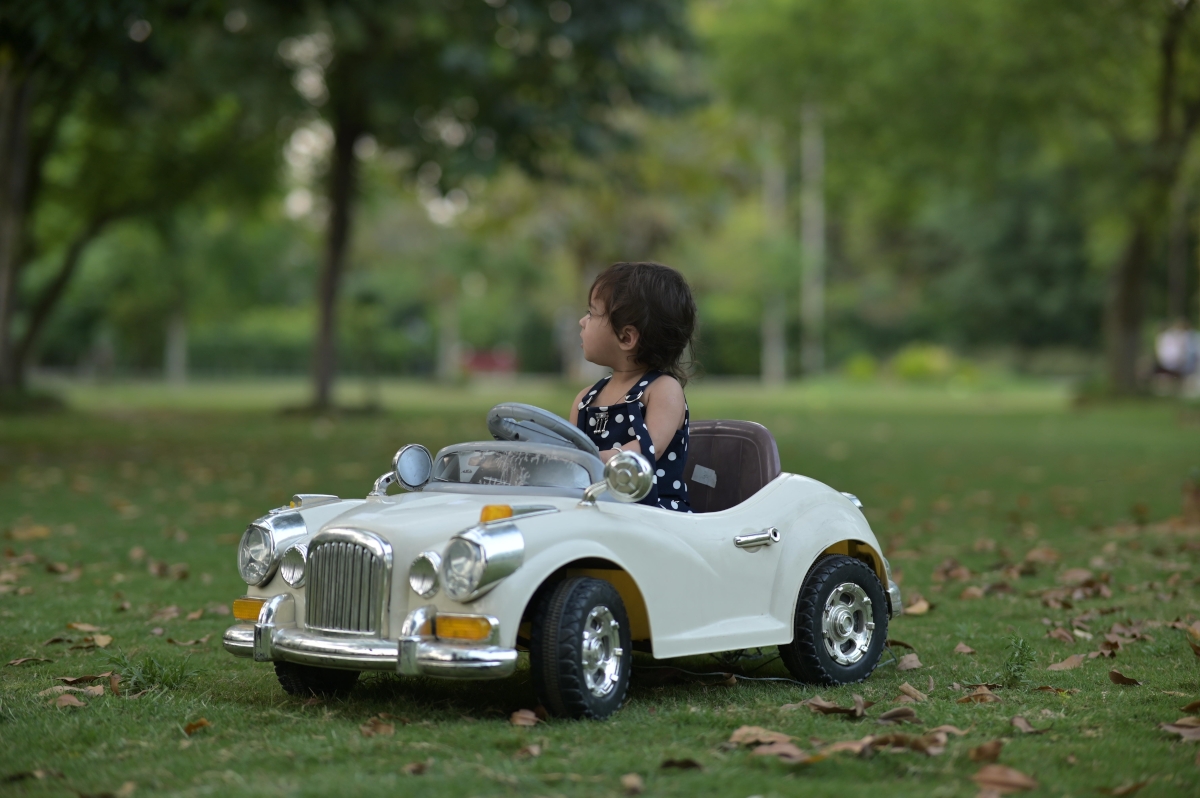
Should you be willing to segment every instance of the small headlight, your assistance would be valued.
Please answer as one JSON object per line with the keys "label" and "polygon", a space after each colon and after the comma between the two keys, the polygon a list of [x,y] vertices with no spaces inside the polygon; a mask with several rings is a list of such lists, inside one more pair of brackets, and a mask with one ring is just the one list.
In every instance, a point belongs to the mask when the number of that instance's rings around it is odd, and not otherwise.
{"label": "small headlight", "polygon": [[302,587],[304,583],[306,559],[306,546],[302,544],[294,544],[287,549],[280,562],[280,573],[286,583],[293,588]]}
{"label": "small headlight", "polygon": [[468,600],[478,587],[482,579],[486,563],[480,546],[463,538],[457,537],[452,540],[447,549],[442,571],[446,592],[453,600],[462,602]]}
{"label": "small headlight", "polygon": [[238,557],[239,570],[244,581],[249,585],[262,585],[271,574],[274,551],[274,542],[271,534],[266,530],[256,525],[250,525],[242,536]]}
{"label": "small headlight", "polygon": [[419,555],[410,566],[409,583],[412,590],[424,599],[429,599],[436,595],[439,587],[438,576],[442,561],[440,556],[436,552],[428,551]]}

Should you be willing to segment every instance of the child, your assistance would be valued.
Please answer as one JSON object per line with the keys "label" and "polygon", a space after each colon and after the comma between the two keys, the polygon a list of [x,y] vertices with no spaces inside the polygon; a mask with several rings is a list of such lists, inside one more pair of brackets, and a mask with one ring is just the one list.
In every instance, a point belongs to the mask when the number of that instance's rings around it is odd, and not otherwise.
{"label": "child", "polygon": [[681,361],[693,338],[696,309],[688,284],[677,271],[654,262],[614,263],[596,278],[590,291],[588,309],[580,321],[583,353],[588,361],[612,369],[612,374],[580,392],[571,408],[570,418],[599,448],[605,463],[621,450],[638,452],[649,460],[654,470],[654,486],[641,503],[671,510],[691,512],[684,475],[689,435],[689,417],[683,389],[687,379]]}

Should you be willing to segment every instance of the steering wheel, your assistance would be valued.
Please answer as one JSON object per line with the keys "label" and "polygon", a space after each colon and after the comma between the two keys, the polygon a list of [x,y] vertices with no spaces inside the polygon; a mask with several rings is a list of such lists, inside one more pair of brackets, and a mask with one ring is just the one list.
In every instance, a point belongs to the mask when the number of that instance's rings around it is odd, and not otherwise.
{"label": "steering wheel", "polygon": [[517,403],[500,403],[493,407],[487,414],[487,427],[495,439],[510,441],[527,441],[575,448],[598,457],[599,449],[583,432],[558,415],[532,405]]}

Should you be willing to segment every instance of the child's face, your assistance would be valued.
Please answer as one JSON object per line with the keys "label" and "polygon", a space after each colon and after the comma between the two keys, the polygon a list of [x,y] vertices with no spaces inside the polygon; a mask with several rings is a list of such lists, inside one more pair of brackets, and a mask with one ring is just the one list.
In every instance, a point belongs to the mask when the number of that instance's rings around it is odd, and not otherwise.
{"label": "child's face", "polygon": [[611,327],[603,301],[593,294],[589,301],[588,310],[579,321],[581,329],[580,337],[585,359],[598,365],[611,366],[620,361],[622,350],[616,334]]}

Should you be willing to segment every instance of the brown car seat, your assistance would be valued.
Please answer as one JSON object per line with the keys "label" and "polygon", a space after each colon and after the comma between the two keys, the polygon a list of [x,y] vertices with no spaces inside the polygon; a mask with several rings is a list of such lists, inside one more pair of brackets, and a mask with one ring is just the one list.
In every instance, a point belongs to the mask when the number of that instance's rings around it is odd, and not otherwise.
{"label": "brown car seat", "polygon": [[739,504],[754,494],[782,472],[777,444],[767,427],[754,422],[731,420],[691,421],[686,472],[691,509],[696,513],[721,511]]}

